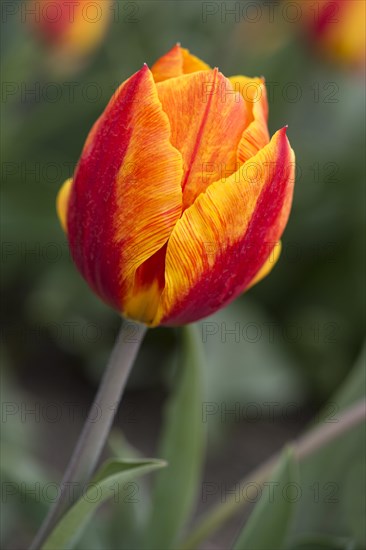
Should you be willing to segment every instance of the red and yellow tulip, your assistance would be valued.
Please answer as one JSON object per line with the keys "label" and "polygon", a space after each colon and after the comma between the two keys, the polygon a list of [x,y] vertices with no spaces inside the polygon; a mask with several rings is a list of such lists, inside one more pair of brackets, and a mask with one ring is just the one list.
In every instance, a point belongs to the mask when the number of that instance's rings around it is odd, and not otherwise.
{"label": "red and yellow tulip", "polygon": [[366,5],[365,0],[319,0],[312,2],[305,0],[304,5],[307,25],[313,45],[319,49],[328,57],[345,64],[362,67],[365,63],[366,41],[366,29],[365,25],[366,13]]}
{"label": "red and yellow tulip", "polygon": [[294,155],[283,127],[270,140],[267,125],[267,103],[264,79],[240,76],[228,78],[177,45],[149,69],[146,65],[120,86],[104,112],[91,129],[73,178],[65,182],[59,193],[57,204],[60,219],[67,234],[73,259],[86,281],[101,298],[125,316],[151,326],[185,324],[209,315],[230,302],[269,272],[279,253],[278,242],[285,228],[291,207],[294,181]]}
{"label": "red and yellow tulip", "polygon": [[61,56],[68,59],[82,58],[92,52],[102,41],[106,33],[111,17],[113,0],[62,0],[29,0],[32,23],[35,31],[45,43],[49,47]]}

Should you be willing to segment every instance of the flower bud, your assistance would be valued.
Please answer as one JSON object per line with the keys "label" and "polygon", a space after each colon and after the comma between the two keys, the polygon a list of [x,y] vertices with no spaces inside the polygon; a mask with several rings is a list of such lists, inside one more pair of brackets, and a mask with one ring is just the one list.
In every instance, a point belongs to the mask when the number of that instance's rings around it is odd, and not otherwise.
{"label": "flower bud", "polygon": [[185,324],[212,314],[264,277],[272,268],[279,254],[279,240],[285,228],[291,207],[294,182],[294,155],[283,127],[270,140],[267,124],[268,107],[264,79],[239,76],[227,78],[217,69],[213,69],[177,45],[150,69],[145,65],[120,86],[104,112],[91,129],[73,177],[64,184],[58,196],[58,214],[67,234],[73,259],[84,278],[101,298],[125,316],[151,326]]}

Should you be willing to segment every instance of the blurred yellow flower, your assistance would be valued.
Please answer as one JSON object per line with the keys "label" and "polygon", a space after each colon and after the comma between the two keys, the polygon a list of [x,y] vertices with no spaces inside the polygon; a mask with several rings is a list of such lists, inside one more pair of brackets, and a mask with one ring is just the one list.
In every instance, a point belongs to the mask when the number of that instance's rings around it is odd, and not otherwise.
{"label": "blurred yellow flower", "polygon": [[307,0],[303,0],[304,8],[305,22],[310,39],[315,47],[328,57],[344,64],[356,67],[363,67],[365,62],[366,40],[366,4],[365,0],[318,0],[314,2]]}
{"label": "blurred yellow flower", "polygon": [[107,31],[111,17],[113,0],[64,0],[28,0],[31,5],[29,11],[31,23],[36,33],[48,49],[64,60],[73,62],[84,59],[100,45]]}

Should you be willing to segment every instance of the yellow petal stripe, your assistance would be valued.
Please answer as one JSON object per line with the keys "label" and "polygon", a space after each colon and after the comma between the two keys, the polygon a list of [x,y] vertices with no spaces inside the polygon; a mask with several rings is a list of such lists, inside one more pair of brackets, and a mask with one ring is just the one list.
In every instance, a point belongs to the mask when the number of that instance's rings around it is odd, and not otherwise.
{"label": "yellow petal stripe", "polygon": [[269,136],[267,124],[268,110],[268,106],[267,97],[264,79],[258,78],[251,78],[243,76],[235,76],[229,78],[235,90],[240,92],[245,102],[247,110],[247,126],[243,133],[241,140],[238,146],[237,159],[239,163],[243,163],[253,156],[266,145],[269,143]]}
{"label": "yellow petal stripe", "polygon": [[176,225],[168,243],[166,262],[166,284],[154,323],[178,324],[189,322],[208,315],[234,298],[246,288],[259,272],[260,267],[265,263],[274,245],[280,237],[287,221],[292,197],[294,162],[293,154],[283,129],[275,134],[270,143],[236,173],[224,182],[216,182],[197,198],[194,204],[186,210]]}

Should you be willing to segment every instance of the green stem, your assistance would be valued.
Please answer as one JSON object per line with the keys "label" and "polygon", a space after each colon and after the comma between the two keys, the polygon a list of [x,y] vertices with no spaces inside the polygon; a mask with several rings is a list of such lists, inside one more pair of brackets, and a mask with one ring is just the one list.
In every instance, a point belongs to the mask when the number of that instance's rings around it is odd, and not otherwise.
{"label": "green stem", "polygon": [[[335,439],[360,423],[366,418],[366,399],[362,399],[344,411],[343,412],[337,423],[330,423],[319,426],[306,433],[292,444],[296,458],[301,461],[326,445],[326,444]],[[196,550],[202,542],[215,532],[230,518],[238,512],[243,510],[248,503],[249,494],[238,502],[234,495],[229,497],[225,502],[217,505],[205,516],[183,543],[179,545],[179,550]],[[250,482],[256,481],[256,487],[261,486],[269,477],[279,458],[282,453],[276,453],[267,461],[246,476],[239,482],[240,486],[245,485]]]}
{"label": "green stem", "polygon": [[[94,470],[106,441],[129,375],[146,331],[146,326],[129,322],[127,325],[123,324],[118,336],[96,396],[61,483],[59,497],[50,510],[29,550],[36,550],[40,548],[58,521],[68,508],[74,503],[70,501],[70,486],[75,487],[74,501],[81,492]],[[99,412],[96,419],[96,410]]]}

